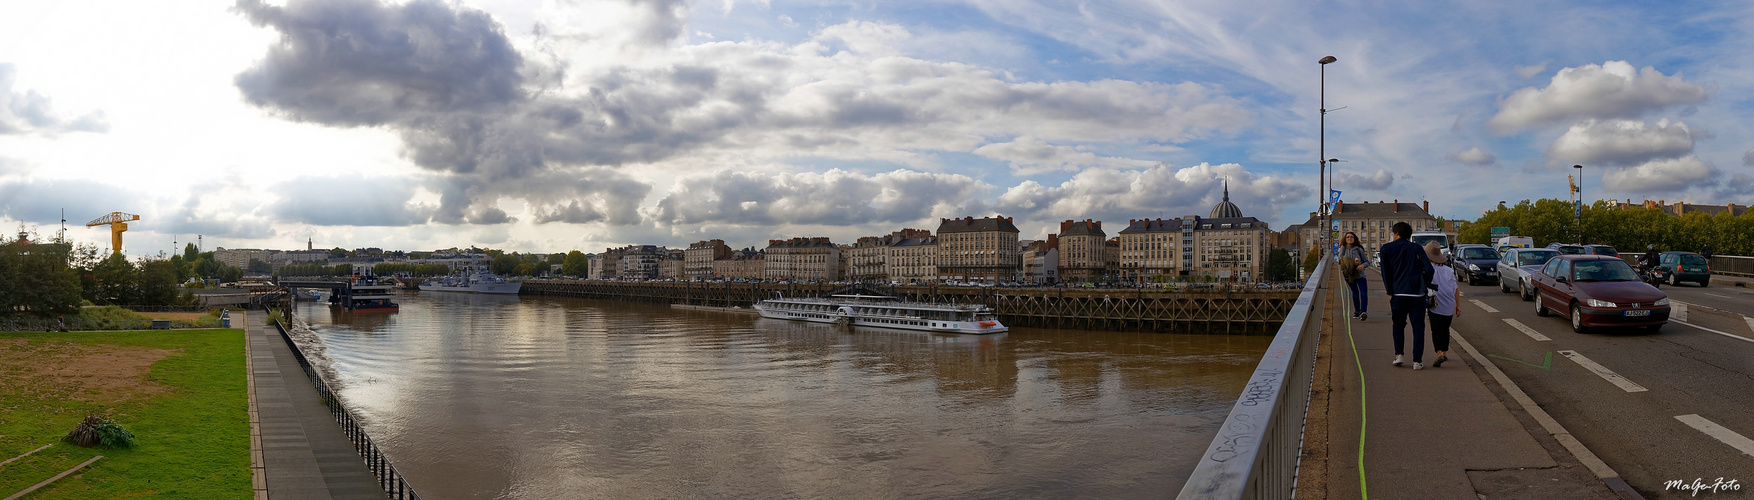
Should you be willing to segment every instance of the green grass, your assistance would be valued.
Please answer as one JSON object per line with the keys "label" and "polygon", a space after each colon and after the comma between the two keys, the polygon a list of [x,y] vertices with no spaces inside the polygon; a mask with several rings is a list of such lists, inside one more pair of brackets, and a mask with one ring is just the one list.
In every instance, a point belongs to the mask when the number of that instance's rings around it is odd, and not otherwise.
{"label": "green grass", "polygon": [[[247,498],[251,497],[250,452],[243,331],[236,329],[204,330],[46,333],[0,333],[0,342],[26,338],[33,347],[65,342],[105,348],[146,348],[178,351],[150,366],[146,378],[170,387],[157,395],[107,402],[81,401],[70,390],[20,382],[18,371],[0,372],[0,461],[49,443],[55,446],[0,469],[0,495],[12,494],[99,454],[106,457],[79,472],[29,496],[31,500],[64,499],[160,497],[175,498]],[[139,446],[131,449],[85,449],[61,442],[61,438],[89,413],[104,413],[133,433]],[[7,353],[8,346],[0,346],[0,354]]]}

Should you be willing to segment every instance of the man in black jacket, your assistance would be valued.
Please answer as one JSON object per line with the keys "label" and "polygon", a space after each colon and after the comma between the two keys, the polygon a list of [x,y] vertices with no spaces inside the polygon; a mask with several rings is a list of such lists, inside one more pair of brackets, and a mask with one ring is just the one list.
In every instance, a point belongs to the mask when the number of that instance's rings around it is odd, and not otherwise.
{"label": "man in black jacket", "polygon": [[1392,226],[1393,240],[1380,248],[1381,273],[1390,300],[1394,347],[1396,355],[1393,364],[1399,366],[1403,364],[1403,353],[1405,329],[1410,319],[1413,327],[1413,369],[1418,370],[1423,369],[1422,358],[1424,350],[1426,307],[1423,299],[1427,289],[1432,288],[1433,268],[1423,249],[1409,240],[1412,230],[1411,226],[1403,221]]}

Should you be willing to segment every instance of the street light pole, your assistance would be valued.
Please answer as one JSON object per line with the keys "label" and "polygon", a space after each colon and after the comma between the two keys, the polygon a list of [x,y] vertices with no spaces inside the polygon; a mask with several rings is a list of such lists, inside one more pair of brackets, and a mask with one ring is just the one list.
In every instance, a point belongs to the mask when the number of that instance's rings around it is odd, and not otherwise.
{"label": "street light pole", "polygon": [[1583,182],[1582,165],[1578,164],[1572,167],[1577,170],[1576,189],[1575,188],[1577,200],[1574,206],[1574,212],[1577,223],[1577,244],[1583,245],[1583,235],[1584,231],[1581,219],[1581,205],[1583,198],[1582,190]]}
{"label": "street light pole", "polygon": [[1325,106],[1325,65],[1338,61],[1336,57],[1330,55],[1322,58],[1318,61],[1320,68],[1318,160],[1321,164],[1319,184],[1321,188],[1318,194],[1318,208],[1323,216],[1322,221],[1323,227],[1318,228],[1322,236],[1321,240],[1324,244],[1321,248],[1325,249],[1331,234],[1331,228],[1328,221],[1331,217],[1330,206],[1328,200],[1331,187],[1328,183],[1328,164],[1325,153],[1325,116],[1328,110]]}

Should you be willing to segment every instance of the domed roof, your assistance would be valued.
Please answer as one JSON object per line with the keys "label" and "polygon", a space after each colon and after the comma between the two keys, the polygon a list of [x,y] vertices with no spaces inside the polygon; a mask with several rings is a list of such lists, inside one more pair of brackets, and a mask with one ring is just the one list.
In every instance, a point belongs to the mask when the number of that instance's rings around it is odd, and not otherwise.
{"label": "domed roof", "polygon": [[1223,194],[1223,201],[1214,206],[1208,218],[1234,218],[1243,216],[1240,208],[1236,205],[1229,201],[1228,192],[1228,184],[1226,178]]}

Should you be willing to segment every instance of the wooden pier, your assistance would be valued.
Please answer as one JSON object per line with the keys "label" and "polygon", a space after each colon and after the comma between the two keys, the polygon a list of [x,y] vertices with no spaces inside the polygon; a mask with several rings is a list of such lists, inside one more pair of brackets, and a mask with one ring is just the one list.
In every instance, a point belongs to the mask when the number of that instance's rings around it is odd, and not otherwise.
{"label": "wooden pier", "polygon": [[[994,308],[995,313],[1009,326],[1122,331],[1180,332],[1237,334],[1269,334],[1276,330],[1297,299],[1298,290],[1253,290],[1175,291],[1120,289],[946,287],[936,286],[890,286],[859,286],[912,301],[981,304]],[[780,297],[820,297],[844,292],[844,286],[825,284],[763,283],[627,282],[586,280],[532,280],[524,282],[521,295],[545,295],[719,307],[750,307],[758,300]]]}

